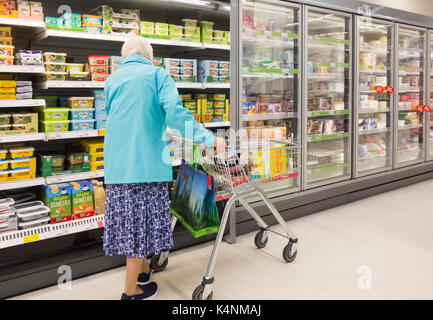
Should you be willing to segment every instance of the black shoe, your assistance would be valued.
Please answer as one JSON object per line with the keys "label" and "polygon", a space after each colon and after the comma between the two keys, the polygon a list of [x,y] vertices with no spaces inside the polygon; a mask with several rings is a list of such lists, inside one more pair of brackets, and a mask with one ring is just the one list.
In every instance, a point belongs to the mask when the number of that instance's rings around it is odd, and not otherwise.
{"label": "black shoe", "polygon": [[139,286],[143,291],[143,293],[141,294],[129,296],[124,293],[122,295],[121,300],[153,300],[157,295],[158,291],[158,287],[156,283],[152,282],[148,284],[143,286],[139,285]]}
{"label": "black shoe", "polygon": [[137,284],[140,285],[145,285],[149,283],[151,275],[151,268],[149,273],[140,273],[137,280]]}

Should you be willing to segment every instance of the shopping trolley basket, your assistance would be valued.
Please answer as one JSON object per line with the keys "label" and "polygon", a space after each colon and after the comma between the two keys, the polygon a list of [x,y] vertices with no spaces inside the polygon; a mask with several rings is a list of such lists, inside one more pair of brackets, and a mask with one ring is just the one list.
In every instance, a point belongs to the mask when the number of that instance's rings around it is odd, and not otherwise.
{"label": "shopping trolley basket", "polygon": [[[182,148],[182,156],[185,160],[191,158],[191,152],[200,152],[199,163],[207,173],[213,177],[215,186],[229,193],[230,197],[225,206],[207,270],[202,282],[194,291],[192,295],[193,300],[211,300],[213,296],[214,269],[218,253],[230,212],[233,205],[238,201],[256,221],[260,230],[256,235],[254,241],[257,248],[263,248],[267,245],[269,232],[275,233],[288,239],[288,243],[283,250],[283,257],[286,262],[291,262],[295,260],[297,253],[297,239],[259,184],[263,183],[290,178],[297,174],[299,147],[276,141],[262,140],[244,140],[230,141],[228,150],[219,154],[210,153],[208,149],[200,145],[195,147],[191,142],[172,136],[173,143],[177,144],[177,148]],[[259,196],[282,227],[286,234],[281,234],[271,230],[246,200],[252,196]],[[151,257],[151,266],[156,271],[164,270],[168,262],[168,251]],[[173,215],[172,222],[173,230],[177,219]]]}

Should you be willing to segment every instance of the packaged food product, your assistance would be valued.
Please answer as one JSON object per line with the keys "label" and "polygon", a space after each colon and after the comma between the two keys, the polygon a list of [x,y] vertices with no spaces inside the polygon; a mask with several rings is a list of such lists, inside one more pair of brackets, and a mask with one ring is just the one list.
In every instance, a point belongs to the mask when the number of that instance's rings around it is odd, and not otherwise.
{"label": "packaged food product", "polygon": [[92,108],[75,108],[73,109],[69,109],[70,115],[70,119],[73,120],[90,120],[94,118],[94,109]]}
{"label": "packaged food product", "polygon": [[33,221],[37,219],[45,218],[49,217],[50,209],[47,207],[45,205],[42,201],[34,201],[30,202],[17,204],[14,207],[15,209],[20,222],[26,222]]}
{"label": "packaged food product", "polygon": [[89,79],[89,72],[69,72],[68,77],[69,80],[72,81],[88,81]]}
{"label": "packaged food product", "polygon": [[43,21],[44,18],[43,7],[41,2],[30,1],[30,11],[31,19]]}
{"label": "packaged food product", "polygon": [[46,225],[47,224],[50,222],[50,218],[48,217],[44,217],[40,218],[34,219],[30,221],[19,221],[18,225],[19,227],[19,229],[23,229],[23,230],[31,228],[34,228]]}
{"label": "packaged food product", "polygon": [[98,121],[106,121],[107,117],[107,115],[105,109],[98,108],[97,110],[96,108],[95,115],[95,120]]}
{"label": "packaged food product", "polygon": [[46,121],[61,121],[68,120],[69,109],[67,108],[44,108],[40,109],[41,119],[41,120]]}
{"label": "packaged food product", "polygon": [[1,26],[0,29],[0,36],[6,37],[10,37],[12,36],[11,34],[12,28],[10,27],[5,26]]}
{"label": "packaged food product", "polygon": [[194,19],[184,19],[180,20],[184,23],[184,26],[189,27],[195,27],[193,28],[197,27],[197,23],[198,21]]}
{"label": "packaged food product", "polygon": [[109,74],[110,70],[110,66],[108,65],[89,65],[91,75],[92,73],[103,74]]}
{"label": "packaged food product", "polygon": [[4,182],[7,181],[8,178],[10,173],[7,169],[6,171],[0,171],[0,182]]}
{"label": "packaged food product", "polygon": [[30,9],[30,5],[29,1],[23,1],[19,0],[18,2],[17,0],[17,14],[18,18],[22,18],[26,19],[30,18],[31,14]]}
{"label": "packaged food product", "polygon": [[86,32],[96,34],[102,34],[102,27],[93,25],[84,24],[83,26],[83,30]]}
{"label": "packaged food product", "polygon": [[64,26],[71,27],[81,27],[81,21],[65,19],[64,22]]}
{"label": "packaged food product", "polygon": [[95,153],[103,153],[104,151],[104,142],[102,141],[93,141],[85,140],[87,141],[83,141],[82,144],[84,148],[85,151],[90,154]]}
{"label": "packaged food product", "polygon": [[103,19],[102,16],[90,15],[83,14],[82,19],[83,23],[89,24],[98,25],[102,26]]}
{"label": "packaged food product", "polygon": [[10,131],[11,129],[11,125],[9,124],[5,124],[7,125],[0,125],[0,132],[6,131]]}
{"label": "packaged food product", "polygon": [[104,168],[104,161],[98,161],[94,162],[91,162],[90,165],[90,171],[92,171],[103,170]]}
{"label": "packaged food product", "polygon": [[110,68],[110,74],[114,73],[116,71],[120,68],[120,65],[111,65]]}
{"label": "packaged food product", "polygon": [[93,97],[71,97],[69,98],[68,99],[68,103],[70,108],[93,108],[95,98]]}
{"label": "packaged food product", "polygon": [[180,70],[180,74],[183,75],[195,75],[194,70],[194,68],[190,67],[181,67]]}
{"label": "packaged food product", "polygon": [[16,81],[12,80],[0,80],[0,87],[3,88],[15,88],[16,86]]}
{"label": "packaged food product", "polygon": [[121,64],[123,59],[122,58],[121,56],[110,56],[110,65],[119,65]]}
{"label": "packaged food product", "polygon": [[197,107],[197,101],[193,100],[189,101],[184,101],[183,104],[185,108],[190,109],[196,109]]}
{"label": "packaged food product", "polygon": [[153,25],[155,25],[155,29],[158,30],[167,30],[168,32],[169,28],[169,24],[165,23],[160,23],[158,22]]}
{"label": "packaged food product", "polygon": [[67,73],[65,72],[46,72],[45,75],[47,81],[65,81],[66,79]]}
{"label": "packaged food product", "polygon": [[0,36],[0,45],[6,45],[10,46],[12,45],[13,37],[10,37]]}
{"label": "packaged food product", "polygon": [[7,160],[6,159],[6,155],[7,157],[8,150],[4,149],[0,149],[0,162],[3,161]]}
{"label": "packaged food product", "polygon": [[46,62],[44,63],[45,67],[45,70],[48,72],[65,72],[66,70],[66,63],[58,63]]}
{"label": "packaged food product", "polygon": [[13,123],[16,124],[26,124],[31,122],[32,118],[30,113],[16,113],[11,115],[13,120]]}
{"label": "packaged food product", "polygon": [[6,55],[13,56],[13,52],[15,47],[13,46],[4,45],[0,45],[0,55]]}
{"label": "packaged food product", "polygon": [[63,26],[64,24],[64,19],[62,18],[52,17],[46,16],[45,18],[45,22],[47,25],[54,26]]}
{"label": "packaged food product", "polygon": [[209,100],[218,101],[225,101],[226,99],[226,95],[224,94],[209,94],[208,96]]}
{"label": "packaged food product", "polygon": [[213,29],[214,23],[215,22],[204,21],[200,21],[199,23],[200,27],[206,28],[209,29]]}
{"label": "packaged food product", "polygon": [[11,160],[26,159],[32,157],[33,157],[34,151],[35,149],[32,147],[27,147],[23,148],[11,148],[8,150],[10,155]]}
{"label": "packaged food product", "polygon": [[55,223],[72,220],[71,201],[71,185],[68,183],[64,183],[62,184],[57,184],[46,186],[44,189],[44,195],[43,199],[46,206],[50,209],[50,213],[51,223]]}
{"label": "packaged food product", "polygon": [[106,128],[106,121],[98,121],[96,124],[96,129],[101,130],[105,130]]}
{"label": "packaged food product", "polygon": [[45,62],[52,62],[65,63],[67,54],[65,53],[61,53],[45,52],[43,54]]}
{"label": "packaged food product", "polygon": [[10,94],[0,94],[0,100],[16,100],[16,95]]}
{"label": "packaged food product", "polygon": [[66,66],[66,71],[69,72],[83,72],[84,66],[84,64],[76,63],[67,63]]}
{"label": "packaged food product", "polygon": [[163,60],[165,65],[166,65],[167,69],[169,67],[176,67],[180,66],[180,59],[172,58],[164,58]]}
{"label": "packaged food product", "polygon": [[14,92],[11,91],[10,93],[25,93],[29,92],[32,93],[33,91],[33,89],[31,85],[29,86],[18,86],[15,88],[11,88]]}
{"label": "packaged food product", "polygon": [[86,180],[71,182],[72,207],[72,211],[74,219],[78,219],[93,216],[94,214],[94,208],[93,199],[92,186],[90,182]]}
{"label": "packaged food product", "polygon": [[68,131],[69,127],[69,120],[65,120],[63,121],[41,121],[41,130],[46,133],[53,132],[63,132]]}
{"label": "packaged food product", "polygon": [[222,107],[214,107],[214,115],[223,115],[225,111],[225,107],[221,108]]}
{"label": "packaged food product", "polygon": [[55,167],[63,167],[65,158],[65,156],[61,154],[53,155],[52,156],[52,166]]}
{"label": "packaged food product", "polygon": [[73,131],[90,130],[94,130],[95,120],[91,119],[89,120],[71,120],[71,130]]}
{"label": "packaged food product", "polygon": [[14,59],[16,59],[12,56],[1,54],[0,55],[0,65],[13,65]]}
{"label": "packaged food product", "polygon": [[[104,106],[105,104],[105,94],[104,90],[93,90],[92,92],[95,99],[100,101],[104,101]],[[95,103],[96,105],[96,100]]]}
{"label": "packaged food product", "polygon": [[104,82],[110,75],[111,74],[97,73],[91,73],[90,76],[91,81]]}
{"label": "packaged food product", "polygon": [[20,159],[16,160],[11,160],[9,161],[11,169],[11,170],[24,169],[29,169],[30,165],[30,160],[28,159]]}
{"label": "packaged food product", "polygon": [[81,22],[82,16],[81,14],[71,13],[64,13],[62,16],[63,19],[68,20],[78,21]]}
{"label": "packaged food product", "polygon": [[103,162],[104,160],[104,153],[94,153],[90,154],[90,160],[91,164],[93,162]]}
{"label": "packaged food product", "polygon": [[43,63],[42,53],[41,51],[23,50],[19,50],[15,55],[17,59],[19,64],[26,65],[39,65]]}
{"label": "packaged food product", "polygon": [[104,66],[109,65],[110,56],[88,56],[89,64],[90,65],[102,65]]}
{"label": "packaged food product", "polygon": [[25,131],[26,127],[26,125],[22,124],[12,124],[11,126],[11,130],[16,131]]}
{"label": "packaged food product", "polygon": [[6,125],[10,124],[11,118],[11,114],[0,114],[0,125]]}
{"label": "packaged food product", "polygon": [[10,161],[0,161],[0,172],[6,171],[8,170]]}

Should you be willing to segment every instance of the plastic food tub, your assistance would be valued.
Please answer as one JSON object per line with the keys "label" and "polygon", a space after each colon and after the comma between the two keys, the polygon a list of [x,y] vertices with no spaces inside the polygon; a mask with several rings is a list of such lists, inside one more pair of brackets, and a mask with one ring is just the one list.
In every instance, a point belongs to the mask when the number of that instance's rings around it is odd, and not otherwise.
{"label": "plastic food tub", "polygon": [[91,164],[93,162],[99,162],[104,161],[104,153],[94,153],[90,154],[90,160]]}
{"label": "plastic food tub", "polygon": [[94,109],[92,108],[76,108],[68,110],[70,111],[70,119],[73,120],[90,120],[94,119]]}
{"label": "plastic food tub", "polygon": [[0,36],[0,45],[12,45],[13,37],[8,37]]}
{"label": "plastic food tub", "polygon": [[49,220],[50,222],[50,217],[45,217],[39,219],[33,220],[26,222],[19,222],[19,229],[26,229],[40,226],[48,224]]}
{"label": "plastic food tub", "polygon": [[43,63],[43,58],[42,51],[21,50],[19,50],[15,55],[19,62],[23,65],[38,65]]}
{"label": "plastic food tub", "polygon": [[62,16],[63,19],[67,20],[80,21],[81,23],[82,16],[81,14],[71,13],[64,13]]}
{"label": "plastic food tub", "polygon": [[213,29],[214,23],[215,22],[201,21],[200,20],[199,24],[202,28]]}
{"label": "plastic food tub", "polygon": [[46,63],[47,62],[52,62],[65,63],[67,54],[65,53],[60,53],[46,52],[43,55]]}
{"label": "plastic food tub", "polygon": [[7,156],[8,150],[4,149],[0,149],[0,161],[5,161]]}
{"label": "plastic food tub", "polygon": [[32,119],[32,114],[28,113],[15,113],[17,114],[12,114],[13,123],[16,124],[26,124],[31,123]]}
{"label": "plastic food tub", "polygon": [[99,161],[95,162],[91,162],[90,165],[90,171],[92,171],[103,170],[104,168],[104,161]]}
{"label": "plastic food tub", "polygon": [[216,107],[214,109],[214,115],[224,115],[225,109],[226,108]]}
{"label": "plastic food tub", "polygon": [[72,120],[71,123],[71,130],[73,131],[90,130],[94,130],[95,120],[91,119],[93,120]]}
{"label": "plastic food tub", "polygon": [[69,72],[73,73],[78,72],[83,72],[84,66],[84,64],[71,63],[67,63],[66,66],[66,71]]}
{"label": "plastic food tub", "polygon": [[220,101],[225,101],[226,99],[226,95],[224,94],[210,94],[209,96],[209,100]]}
{"label": "plastic food tub", "polygon": [[21,169],[13,170],[9,171],[10,175],[12,178],[16,178],[17,180],[26,179],[29,175],[29,170],[28,168],[26,169]]}
{"label": "plastic food tub", "polygon": [[11,169],[12,170],[25,169],[29,169],[30,165],[30,163],[29,159],[20,159],[16,160],[11,160],[9,161]]}
{"label": "plastic food tub", "polygon": [[70,108],[93,108],[94,102],[95,97],[71,97],[69,98],[68,99],[68,103]]}
{"label": "plastic food tub", "polygon": [[97,34],[101,34],[102,32],[102,27],[93,25],[84,24],[83,27],[84,31],[90,33]]}
{"label": "plastic food tub", "polygon": [[7,125],[0,125],[0,132],[3,131],[9,131],[11,129],[11,125],[9,124],[5,124]]}
{"label": "plastic food tub", "polygon": [[9,149],[10,157],[12,160],[25,159],[29,159],[27,158],[33,157],[34,151],[35,149],[32,147],[28,147],[24,148],[11,148]]}
{"label": "plastic food tub", "polygon": [[41,121],[41,130],[46,133],[51,132],[63,132],[68,131],[70,121],[68,120],[64,120],[66,121]]}
{"label": "plastic food tub", "polygon": [[108,56],[88,56],[89,64],[90,65],[105,65],[103,66],[109,65],[109,61],[110,57]]}
{"label": "plastic food tub", "polygon": [[0,161],[0,172],[7,171],[9,168],[9,162],[11,161]]}
{"label": "plastic food tub", "polygon": [[24,124],[12,124],[11,127],[12,130],[15,131],[24,131],[26,129],[26,125]]}
{"label": "plastic food tub", "polygon": [[67,19],[69,20],[64,20],[64,26],[71,27],[81,27],[81,21],[71,20]]}
{"label": "plastic food tub", "polygon": [[44,218],[49,216],[50,210],[42,201],[34,201],[32,202],[19,204],[15,205],[15,209],[20,222],[26,222],[33,221],[39,219]]}
{"label": "plastic food tub", "polygon": [[70,165],[79,165],[83,163],[84,161],[85,153],[81,152],[77,152],[79,153],[73,153],[68,155],[68,161]]}
{"label": "plastic food tub", "polygon": [[98,25],[102,25],[103,18],[101,17],[103,16],[90,15],[86,15],[86,14],[82,16],[83,23],[88,24]]}
{"label": "plastic food tub", "polygon": [[104,151],[104,142],[91,142],[85,141],[82,145],[84,146],[84,150],[88,153],[92,154],[93,153],[103,153]]}
{"label": "plastic food tub", "polygon": [[105,74],[109,74],[110,70],[110,66],[108,65],[89,65],[90,73],[93,74],[91,73]]}
{"label": "plastic food tub", "polygon": [[0,45],[0,55],[6,55],[13,56],[13,52],[15,47],[14,46]]}
{"label": "plastic food tub", "polygon": [[89,72],[70,72],[68,78],[71,81],[88,81],[89,79]]}
{"label": "plastic food tub", "polygon": [[4,55],[0,55],[0,65],[13,65],[14,57],[12,56],[6,55],[2,54]]}
{"label": "plastic food tub", "polygon": [[123,60],[121,56],[110,56],[110,64],[113,65],[119,65],[121,64]]}
{"label": "plastic food tub", "polygon": [[11,116],[11,114],[0,114],[0,125],[6,125],[10,124]]}
{"label": "plastic food tub", "polygon": [[45,70],[48,72],[65,72],[66,70],[66,63],[60,63],[46,62],[44,63],[45,67]]}
{"label": "plastic food tub", "polygon": [[0,182],[3,182],[7,181],[7,180],[9,176],[10,171],[0,171]]}
{"label": "plastic food tub", "polygon": [[40,109],[41,115],[41,120],[46,121],[61,121],[68,120],[68,116],[69,110],[68,108],[42,108],[44,109]]}
{"label": "plastic food tub", "polygon": [[111,74],[95,73],[91,73],[91,81],[103,82],[106,81],[106,80],[110,75]]}
{"label": "plastic food tub", "polygon": [[45,19],[45,23],[51,25],[59,26],[63,26],[64,24],[64,19],[62,18],[52,17],[46,16]]}
{"label": "plastic food tub", "polygon": [[52,167],[63,167],[65,158],[65,155],[57,154],[59,155],[52,155]]}
{"label": "plastic food tub", "polygon": [[46,72],[45,74],[47,82],[48,81],[55,81],[53,80],[60,81],[65,81],[67,73],[65,72]]}
{"label": "plastic food tub", "polygon": [[225,101],[214,101],[213,103],[213,107],[216,108],[225,108]]}

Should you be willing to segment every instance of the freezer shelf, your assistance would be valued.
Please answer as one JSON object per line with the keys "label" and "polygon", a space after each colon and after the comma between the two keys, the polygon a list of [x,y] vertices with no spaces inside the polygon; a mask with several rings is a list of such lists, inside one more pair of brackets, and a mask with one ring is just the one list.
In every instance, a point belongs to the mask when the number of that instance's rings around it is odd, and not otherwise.
{"label": "freezer shelf", "polygon": [[349,178],[350,174],[350,168],[351,104],[350,100],[351,76],[351,38],[350,27],[351,17],[344,14],[325,12],[308,7],[307,14],[307,39],[306,44],[307,60],[305,64],[307,71],[307,85],[305,118],[306,138],[307,144],[303,151],[306,168],[304,184],[306,188],[314,187]]}

